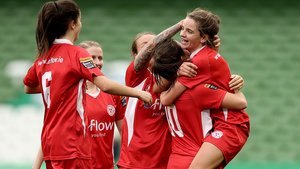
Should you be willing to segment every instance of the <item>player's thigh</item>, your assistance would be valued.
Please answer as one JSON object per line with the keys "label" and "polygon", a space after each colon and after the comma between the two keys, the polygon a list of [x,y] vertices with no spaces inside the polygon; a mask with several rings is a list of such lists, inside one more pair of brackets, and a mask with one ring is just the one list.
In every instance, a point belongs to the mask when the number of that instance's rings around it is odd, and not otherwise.
{"label": "player's thigh", "polygon": [[[215,168],[221,164],[223,162],[224,158],[222,151],[219,148],[212,144],[208,142],[204,142],[198,152],[195,158],[198,161],[193,161],[191,165],[191,168],[206,169],[211,169]],[[195,167],[196,166],[198,167]]]}

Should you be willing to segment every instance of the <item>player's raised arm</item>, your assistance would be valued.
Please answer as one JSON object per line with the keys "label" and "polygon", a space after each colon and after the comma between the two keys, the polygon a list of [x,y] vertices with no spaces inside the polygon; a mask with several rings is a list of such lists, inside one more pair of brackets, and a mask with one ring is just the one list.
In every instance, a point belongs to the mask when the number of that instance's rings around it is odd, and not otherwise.
{"label": "player's raised arm", "polygon": [[181,21],[176,24],[168,28],[160,33],[147,43],[136,56],[134,62],[134,67],[136,71],[138,71],[142,69],[150,60],[152,56],[151,55],[152,49],[159,43],[173,36],[181,29],[181,25],[182,21]]}

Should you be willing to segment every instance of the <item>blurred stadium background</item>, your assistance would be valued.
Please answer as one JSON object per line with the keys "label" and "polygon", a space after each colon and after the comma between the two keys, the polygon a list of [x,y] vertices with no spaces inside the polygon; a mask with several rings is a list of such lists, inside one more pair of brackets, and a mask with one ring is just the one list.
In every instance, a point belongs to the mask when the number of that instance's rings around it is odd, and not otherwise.
{"label": "blurred stadium background", "polygon": [[[299,49],[300,41],[300,2],[296,0],[252,0],[248,1],[236,0],[155,0],[148,1],[136,0],[126,1],[118,0],[77,0],[78,4],[81,6],[83,27],[79,41],[86,40],[95,40],[102,43],[104,51],[104,72],[108,77],[123,83],[125,70],[130,60],[130,46],[134,36],[141,31],[150,31],[157,33],[185,17],[186,12],[198,7],[203,7],[212,11],[219,15],[222,20],[220,36],[222,41],[220,52],[228,61],[231,67],[232,73],[240,74],[244,77],[246,84],[243,90],[248,100],[248,106],[247,111],[251,118],[251,135],[245,147],[233,161],[228,165],[227,169],[293,169],[300,168],[300,73],[299,69],[300,63]],[[35,33],[36,15],[44,1],[34,0],[2,0],[0,8],[0,94],[0,169],[21,169],[30,168],[36,154],[40,141],[40,134],[43,117],[43,111],[40,95],[30,96],[23,93],[22,79],[35,57]]]}

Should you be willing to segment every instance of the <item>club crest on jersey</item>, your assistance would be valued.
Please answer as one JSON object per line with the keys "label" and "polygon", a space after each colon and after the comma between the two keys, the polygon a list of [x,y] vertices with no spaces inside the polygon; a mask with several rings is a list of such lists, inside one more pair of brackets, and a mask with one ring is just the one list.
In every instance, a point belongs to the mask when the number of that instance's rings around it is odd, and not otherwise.
{"label": "club crest on jersey", "polygon": [[211,137],[218,139],[222,137],[223,136],[223,132],[221,131],[214,131],[211,135],[213,136]]}
{"label": "club crest on jersey", "polygon": [[205,84],[204,87],[215,90],[219,89],[218,88],[218,87],[211,84]]}
{"label": "club crest on jersey", "polygon": [[80,58],[80,63],[85,67],[89,69],[95,68],[96,67],[94,63],[93,64],[93,60],[92,57],[86,57],[84,58]]}
{"label": "club crest on jersey", "polygon": [[107,108],[107,112],[110,116],[114,116],[115,112],[115,107],[111,105],[108,105]]}

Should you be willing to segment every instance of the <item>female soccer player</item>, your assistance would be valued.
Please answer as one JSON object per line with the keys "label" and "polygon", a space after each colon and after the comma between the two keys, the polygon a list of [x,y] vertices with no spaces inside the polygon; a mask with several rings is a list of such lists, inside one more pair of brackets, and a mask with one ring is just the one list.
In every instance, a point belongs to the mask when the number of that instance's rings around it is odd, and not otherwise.
{"label": "female soccer player", "polygon": [[[168,168],[199,168],[203,169],[212,168],[223,168],[241,149],[245,143],[249,135],[249,117],[242,109],[246,108],[247,102],[243,94],[236,90],[234,95],[228,84],[230,77],[230,70],[227,63],[223,57],[213,49],[213,37],[219,32],[219,18],[215,15],[208,11],[197,8],[193,12],[189,13],[183,23],[181,34],[181,46],[190,52],[192,61],[198,68],[197,75],[193,78],[179,77],[171,88],[160,95],[162,104],[171,106],[166,108],[167,115],[173,137],[172,142],[172,153],[169,160]],[[154,73],[161,76],[155,78],[159,81],[164,78],[172,83],[176,77],[173,71],[161,71],[172,69],[169,62],[175,63],[180,61],[164,58],[162,54],[158,52],[153,68]],[[238,112],[232,109],[240,110]]]}
{"label": "female soccer player", "polygon": [[[122,123],[124,116],[126,105],[126,97],[111,95],[101,91],[98,87],[91,82],[87,80],[87,87],[86,94],[87,92],[86,103],[86,112],[88,120],[88,132],[91,138],[92,150],[92,165],[93,169],[114,169],[114,156],[113,152],[114,136],[114,125],[115,123],[120,134],[122,130]],[[99,43],[92,41],[83,41],[78,45],[86,49],[93,59],[94,64],[100,69],[102,68],[103,64],[103,51]]]}
{"label": "female soccer player", "polygon": [[[91,139],[92,149],[92,169],[114,169],[113,139],[114,141],[114,125],[115,123],[121,135],[122,127],[122,121],[123,121],[126,104],[126,97],[111,95],[101,91],[98,87],[91,82],[87,80],[86,94],[86,104],[85,113],[87,114],[88,124],[88,132],[87,132]],[[94,41],[84,41],[79,44],[79,46],[87,50],[92,57],[94,63],[97,68],[101,69],[103,65],[103,51],[100,44]],[[32,168],[35,169],[40,169],[43,161],[43,155],[40,151],[37,157]]]}
{"label": "female soccer player", "polygon": [[87,119],[84,113],[85,103],[85,79],[94,83],[103,91],[112,94],[137,97],[141,99],[148,104],[151,103],[151,95],[147,92],[127,87],[119,84],[106,78],[94,64],[92,59],[85,49],[72,45],[78,38],[81,27],[80,7],[73,1],[69,0],[47,1],[41,9],[38,16],[38,21],[36,31],[36,37],[38,53],[38,57],[32,66],[28,71],[24,79],[24,91],[27,93],[42,93],[45,108],[44,123],[42,131],[42,150],[47,168],[72,168],[76,166],[80,168],[91,168],[91,151],[90,140],[87,134]]}
{"label": "female soccer player", "polygon": [[[181,29],[181,22],[176,24],[165,30],[156,36],[152,33],[146,32],[137,35],[132,45],[132,54],[134,58],[127,69],[125,81],[128,86],[149,91],[152,95],[154,100],[153,104],[145,107],[141,102],[133,98],[129,98],[125,114],[123,125],[120,158],[118,164],[118,168],[143,168],[162,169],[167,168],[169,158],[171,151],[171,136],[169,132],[168,123],[165,116],[165,109],[161,104],[159,99],[160,95],[159,93],[153,91],[155,80],[152,71],[152,65],[154,60],[152,55],[153,49],[157,44],[170,38]],[[181,75],[187,75],[194,76],[193,71],[190,70],[192,64],[188,63],[189,66],[183,67],[179,73]],[[172,51],[181,57],[182,53],[178,53],[179,49],[175,46],[173,46],[176,51]],[[243,83],[239,75],[235,77],[234,81]],[[236,86],[241,86],[238,82]],[[220,41],[216,41],[217,44]]]}

